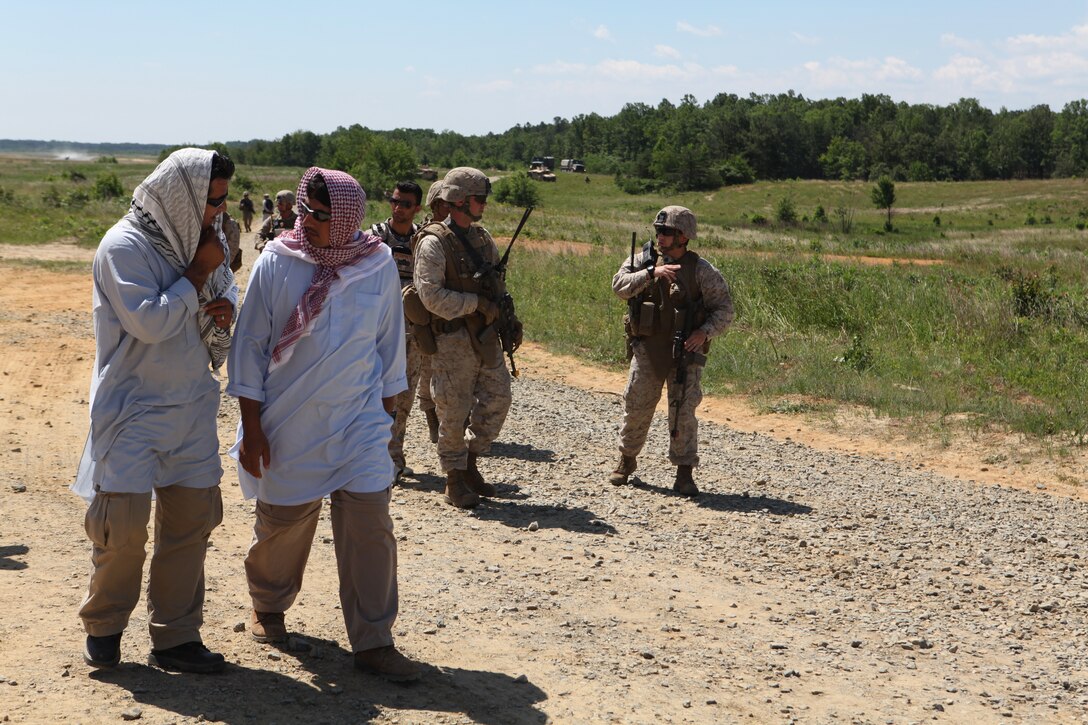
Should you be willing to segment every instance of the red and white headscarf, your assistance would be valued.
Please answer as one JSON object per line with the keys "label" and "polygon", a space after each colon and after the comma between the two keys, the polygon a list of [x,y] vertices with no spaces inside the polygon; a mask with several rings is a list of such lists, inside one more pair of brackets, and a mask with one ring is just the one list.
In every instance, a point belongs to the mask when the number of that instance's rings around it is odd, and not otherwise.
{"label": "red and white headscarf", "polygon": [[345,287],[347,282],[362,278],[376,271],[388,255],[372,255],[385,247],[380,238],[358,229],[365,214],[366,196],[364,190],[352,176],[340,171],[311,167],[304,174],[299,184],[296,199],[309,201],[307,187],[311,179],[320,174],[324,179],[331,199],[330,247],[314,247],[307,239],[303,227],[304,214],[296,218],[294,227],[269,242],[265,250],[301,259],[315,265],[312,281],[285,326],[273,351],[269,372],[290,360],[294,344],[312,332],[316,319],[329,300]]}

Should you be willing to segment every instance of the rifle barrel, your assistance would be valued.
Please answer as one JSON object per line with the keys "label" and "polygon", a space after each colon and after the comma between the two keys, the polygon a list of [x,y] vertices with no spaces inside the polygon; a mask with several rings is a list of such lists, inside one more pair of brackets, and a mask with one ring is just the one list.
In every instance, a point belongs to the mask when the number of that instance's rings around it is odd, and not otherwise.
{"label": "rifle barrel", "polygon": [[509,255],[514,244],[523,227],[534,208],[535,207],[529,206],[525,208],[525,209],[517,227],[498,265],[500,268],[504,268],[508,260]]}

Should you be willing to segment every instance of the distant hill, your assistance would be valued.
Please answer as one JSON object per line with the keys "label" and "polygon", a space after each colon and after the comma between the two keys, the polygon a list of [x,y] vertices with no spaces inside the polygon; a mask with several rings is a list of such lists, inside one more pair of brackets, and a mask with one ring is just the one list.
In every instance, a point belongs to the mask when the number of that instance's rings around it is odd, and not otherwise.
{"label": "distant hill", "polygon": [[0,153],[22,153],[48,155],[60,158],[69,157],[95,157],[103,155],[120,155],[157,157],[161,150],[167,148],[165,144],[116,143],[90,143],[48,140],[0,139]]}

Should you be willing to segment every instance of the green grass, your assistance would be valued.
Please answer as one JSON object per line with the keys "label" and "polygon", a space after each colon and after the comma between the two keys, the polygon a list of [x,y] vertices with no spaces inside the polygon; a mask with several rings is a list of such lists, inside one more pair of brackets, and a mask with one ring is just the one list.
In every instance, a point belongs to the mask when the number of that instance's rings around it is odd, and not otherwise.
{"label": "green grass", "polygon": [[[1024,291],[1022,280],[1007,272],[977,273],[946,267],[868,267],[821,260],[775,262],[709,251],[706,255],[731,283],[737,314],[735,326],[714,345],[703,381],[711,393],[744,392],[768,401],[767,408],[784,399],[855,403],[891,416],[966,419],[977,425],[995,424],[1037,436],[1060,435],[1080,445],[1088,432],[1088,402],[1081,396],[1088,378],[1083,361],[1088,358],[1088,292],[1079,280],[1052,275],[1033,293]],[[516,258],[509,281],[530,338],[561,351],[618,368],[625,363],[621,321],[626,305],[613,295],[608,282],[627,253],[602,250],[583,257],[524,252]],[[1028,315],[1017,315],[1017,292],[1039,302]]]}
{"label": "green grass", "polygon": [[[827,411],[837,403],[860,404],[887,415],[935,423],[938,430],[960,425],[992,426],[1081,446],[1088,438],[1088,371],[1088,231],[1076,228],[1088,221],[1088,183],[1078,180],[898,184],[892,233],[884,232],[884,212],[869,203],[870,184],[859,182],[765,182],[706,193],[631,196],[619,190],[610,177],[560,173],[556,183],[538,183],[542,201],[521,234],[523,239],[586,243],[588,255],[560,254],[516,246],[508,280],[530,340],[617,370],[625,366],[622,318],[626,305],[611,292],[610,279],[626,256],[632,231],[646,240],[655,211],[670,202],[690,206],[699,216],[699,237],[693,247],[716,265],[731,284],[738,318],[732,330],[714,345],[703,381],[711,393],[739,392],[754,395],[762,409],[791,413]],[[127,193],[154,167],[154,162],[122,159],[120,164],[0,158],[0,243],[34,244],[69,239],[91,248],[127,207],[127,199],[89,201],[78,207],[45,203],[84,189],[101,173],[117,173]],[[303,169],[242,167],[235,178],[252,180],[255,195],[295,187]],[[495,236],[510,236],[522,210],[493,202],[483,222]],[[788,195],[802,221],[787,227],[773,224],[775,206]],[[833,216],[837,206],[853,211],[853,229],[844,234]],[[388,217],[388,204],[371,199],[365,224]],[[877,267],[843,257],[889,257],[902,262]],[[817,204],[824,207],[830,223],[812,222]],[[234,210],[242,188],[233,184],[230,209]],[[908,263],[912,260],[938,260],[932,267]],[[773,221],[754,225],[754,214]],[[87,180],[72,180],[73,169]]]}

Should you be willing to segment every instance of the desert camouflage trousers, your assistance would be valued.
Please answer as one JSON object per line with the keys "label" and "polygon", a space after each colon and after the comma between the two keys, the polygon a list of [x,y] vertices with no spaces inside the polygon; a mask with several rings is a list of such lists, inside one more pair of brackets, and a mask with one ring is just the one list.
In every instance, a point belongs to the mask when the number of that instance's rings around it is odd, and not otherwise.
{"label": "desert camouflage trousers", "polygon": [[392,435],[388,447],[390,456],[396,466],[403,467],[405,463],[403,447],[408,418],[418,389],[419,408],[424,411],[433,410],[435,406],[430,393],[431,365],[431,356],[423,354],[414,336],[408,334],[406,338],[406,372],[408,388],[395,397],[395,415],[392,425]]}
{"label": "desert camouflage trousers", "polygon": [[[511,405],[511,377],[501,356],[495,366],[484,366],[474,352],[466,330],[462,328],[456,332],[439,335],[437,339],[437,352],[432,357],[431,391],[439,421],[439,437],[437,446],[442,470],[466,470],[468,453],[482,454],[488,451],[492,442],[498,437]],[[470,420],[466,431],[465,425],[466,419]]]}
{"label": "desert camouflage trousers", "polygon": [[674,465],[698,466],[698,424],[695,413],[702,400],[701,379],[703,366],[688,365],[685,386],[675,383],[675,370],[670,370],[666,377],[655,371],[643,346],[636,345],[630,364],[629,378],[624,394],[625,412],[618,442],[620,453],[625,456],[637,457],[645,444],[656,406],[660,400],[663,383],[668,388],[668,431],[676,431],[669,441],[669,460]]}

